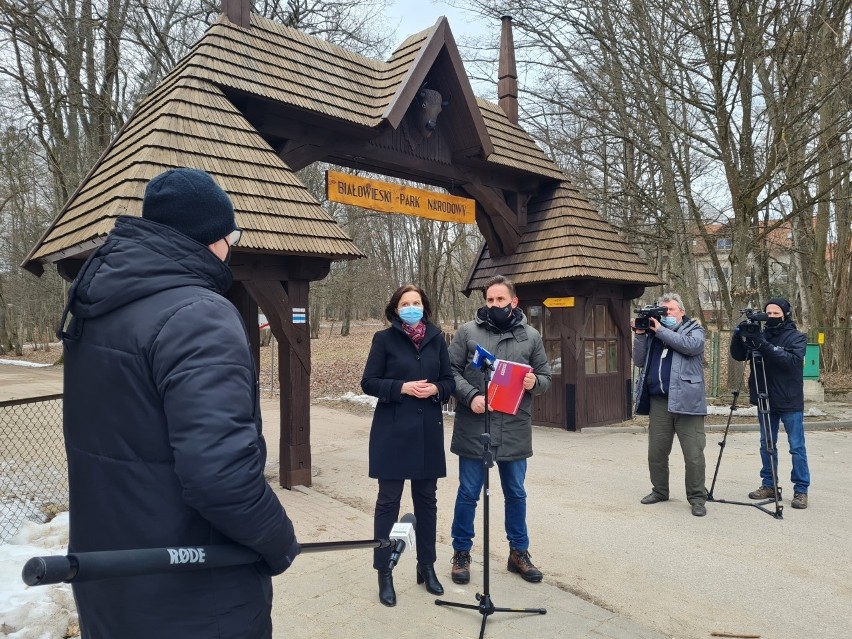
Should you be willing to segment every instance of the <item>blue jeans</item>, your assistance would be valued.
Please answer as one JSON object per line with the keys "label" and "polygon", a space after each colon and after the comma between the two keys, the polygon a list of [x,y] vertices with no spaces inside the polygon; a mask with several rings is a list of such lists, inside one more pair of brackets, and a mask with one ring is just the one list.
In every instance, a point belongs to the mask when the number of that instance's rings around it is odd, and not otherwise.
{"label": "blue jeans", "polygon": [[[459,487],[455,507],[452,527],[453,547],[455,551],[470,551],[473,545],[475,512],[484,481],[485,468],[482,459],[476,458],[459,457]],[[511,549],[527,550],[529,546],[526,522],[526,495],[524,484],[527,465],[526,459],[497,462],[504,498],[505,526],[506,534]]]}
{"label": "blue jeans", "polygon": [[[773,455],[776,471],[778,471],[778,462],[777,445],[779,430],[779,422],[783,422],[787,435],[792,461],[791,481],[794,485],[794,492],[807,494],[810,481],[810,477],[806,451],[802,411],[786,413],[769,412],[769,423],[773,444]],[[772,478],[770,460],[770,455],[767,449],[764,429],[760,428],[760,451],[762,466],[760,474],[763,485],[772,487]]]}

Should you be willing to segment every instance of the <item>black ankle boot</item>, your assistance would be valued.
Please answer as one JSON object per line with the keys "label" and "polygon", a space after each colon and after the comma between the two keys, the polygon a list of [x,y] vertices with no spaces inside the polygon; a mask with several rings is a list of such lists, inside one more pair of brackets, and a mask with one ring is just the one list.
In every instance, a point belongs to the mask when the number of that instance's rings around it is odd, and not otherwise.
{"label": "black ankle boot", "polygon": [[422,564],[418,563],[416,569],[416,578],[418,585],[425,582],[425,586],[428,592],[435,595],[444,595],[444,590],[437,578],[434,568],[434,564]]}
{"label": "black ankle boot", "polygon": [[396,606],[396,596],[393,583],[393,578],[391,572],[387,571],[378,571],[379,597],[380,602],[385,605],[391,607]]}

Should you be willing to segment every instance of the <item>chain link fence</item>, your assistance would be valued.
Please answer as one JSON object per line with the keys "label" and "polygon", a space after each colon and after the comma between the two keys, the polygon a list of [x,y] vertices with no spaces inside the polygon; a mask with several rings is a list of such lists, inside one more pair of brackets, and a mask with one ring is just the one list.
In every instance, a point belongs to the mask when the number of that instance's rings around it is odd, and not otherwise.
{"label": "chain link fence", "polygon": [[42,523],[49,521],[58,513],[68,509],[67,464],[62,431],[62,394],[0,402],[0,487],[0,544],[6,543],[19,529],[26,520]]}

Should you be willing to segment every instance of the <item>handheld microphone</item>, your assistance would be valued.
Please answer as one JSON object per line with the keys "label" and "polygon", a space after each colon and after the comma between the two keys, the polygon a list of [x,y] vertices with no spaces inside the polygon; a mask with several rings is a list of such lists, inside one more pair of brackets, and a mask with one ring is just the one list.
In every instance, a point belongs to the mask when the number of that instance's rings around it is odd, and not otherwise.
{"label": "handheld microphone", "polygon": [[416,519],[413,514],[407,513],[394,525],[390,532],[389,538],[395,545],[390,557],[389,570],[392,570],[397,564],[403,551],[407,548],[412,548],[416,546],[416,537],[415,533]]}
{"label": "handheld microphone", "polygon": [[473,357],[471,361],[473,368],[479,369],[491,367],[496,359],[496,357],[483,347],[471,339],[468,343],[468,348],[473,351]]}

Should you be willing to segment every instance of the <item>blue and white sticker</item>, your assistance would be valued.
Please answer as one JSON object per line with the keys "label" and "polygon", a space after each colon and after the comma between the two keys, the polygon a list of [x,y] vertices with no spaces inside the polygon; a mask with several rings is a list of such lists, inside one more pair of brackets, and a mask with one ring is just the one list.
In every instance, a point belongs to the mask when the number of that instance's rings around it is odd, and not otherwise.
{"label": "blue and white sticker", "polygon": [[292,310],[292,322],[295,324],[302,324],[306,323],[306,309],[293,307]]}

